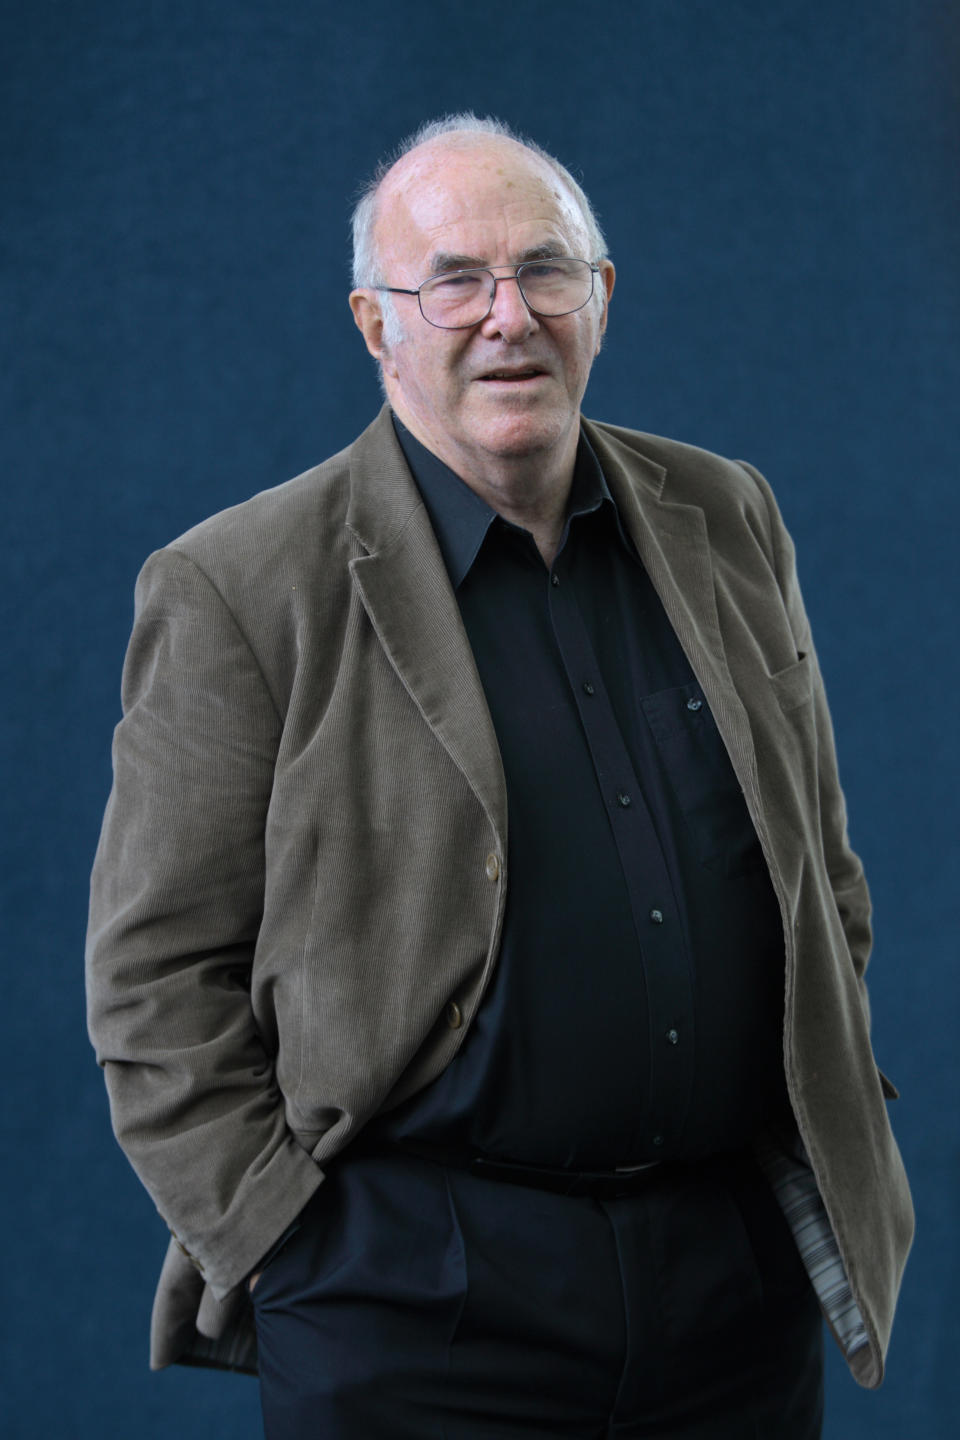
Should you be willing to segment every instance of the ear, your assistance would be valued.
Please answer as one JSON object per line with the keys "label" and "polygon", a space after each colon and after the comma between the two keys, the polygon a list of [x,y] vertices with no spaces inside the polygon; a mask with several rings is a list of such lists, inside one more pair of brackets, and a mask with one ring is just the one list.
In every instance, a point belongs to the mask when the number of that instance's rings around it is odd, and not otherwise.
{"label": "ear", "polygon": [[384,322],[380,304],[375,292],[359,288],[350,294],[349,301],[355,322],[363,335],[368,351],[379,363],[383,372],[392,376],[396,374],[391,349],[384,338]]}
{"label": "ear", "polygon": [[350,293],[349,302],[355,323],[361,332],[368,350],[375,359],[380,359],[383,351],[383,320],[379,303],[369,290],[359,289]]}
{"label": "ear", "polygon": [[604,300],[600,323],[600,328],[596,353],[599,353],[608,318],[609,304],[615,286],[615,269],[613,263],[608,260],[601,260],[600,265],[600,281],[603,287],[604,295]]}

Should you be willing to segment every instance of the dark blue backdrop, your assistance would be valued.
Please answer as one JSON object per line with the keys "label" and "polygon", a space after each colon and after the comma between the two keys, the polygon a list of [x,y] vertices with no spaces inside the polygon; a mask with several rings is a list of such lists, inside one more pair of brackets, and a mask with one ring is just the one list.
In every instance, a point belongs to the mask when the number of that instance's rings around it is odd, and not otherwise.
{"label": "dark blue backdrop", "polygon": [[883,1392],[862,1393],[830,1359],[830,1440],[952,1435],[958,1330],[957,888],[955,623],[958,417],[960,26],[951,0],[610,0],[601,9],[529,0],[480,14],[458,3],[165,3],[161,0],[8,0],[0,6],[2,199],[5,584],[3,743],[9,757],[2,834],[5,1093],[2,1431],[7,1437],[256,1437],[257,1391],[248,1379],[177,1370],[152,1378],[145,1369],[146,1321],[166,1232],[110,1138],[103,1089],[83,1032],[81,963],[87,876],[109,781],[108,749],[136,570],[147,552],[210,512],[303,469],[351,440],[378,405],[375,377],[347,312],[347,216],[354,187],[383,151],[426,116],[465,106],[501,114],[580,170],[605,224],[620,274],[608,341],[588,396],[588,413],[751,459],[771,477],[794,536],[832,700],[855,840],[874,884],[878,938],[872,977],[877,1055],[904,1092],[894,1117],[915,1187],[920,1226]]}

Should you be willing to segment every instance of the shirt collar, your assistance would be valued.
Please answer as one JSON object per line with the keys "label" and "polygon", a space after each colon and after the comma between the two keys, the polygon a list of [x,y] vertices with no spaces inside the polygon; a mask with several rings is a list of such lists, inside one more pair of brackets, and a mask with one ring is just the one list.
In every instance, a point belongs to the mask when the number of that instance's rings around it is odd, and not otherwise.
{"label": "shirt collar", "polygon": [[[398,440],[428,512],[453,588],[457,589],[469,571],[491,526],[498,519],[497,512],[470,488],[455,472],[416,439],[394,413],[392,419]],[[571,522],[575,517],[598,511],[602,506],[611,513],[622,541],[634,553],[623,532],[616,506],[594,451],[581,430],[561,549],[566,542]]]}

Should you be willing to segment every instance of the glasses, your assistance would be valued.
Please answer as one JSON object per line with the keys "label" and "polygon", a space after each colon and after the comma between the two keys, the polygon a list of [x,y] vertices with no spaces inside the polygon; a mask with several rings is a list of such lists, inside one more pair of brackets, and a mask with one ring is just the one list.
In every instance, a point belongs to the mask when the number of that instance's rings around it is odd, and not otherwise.
{"label": "glasses", "polygon": [[595,275],[599,273],[599,267],[586,260],[571,258],[555,258],[525,262],[517,266],[514,274],[498,277],[488,268],[453,270],[430,277],[415,290],[380,285],[371,288],[396,294],[416,295],[423,318],[433,326],[446,329],[470,328],[484,321],[494,306],[497,283],[514,280],[526,305],[535,315],[551,318],[573,313],[585,306],[593,296]]}

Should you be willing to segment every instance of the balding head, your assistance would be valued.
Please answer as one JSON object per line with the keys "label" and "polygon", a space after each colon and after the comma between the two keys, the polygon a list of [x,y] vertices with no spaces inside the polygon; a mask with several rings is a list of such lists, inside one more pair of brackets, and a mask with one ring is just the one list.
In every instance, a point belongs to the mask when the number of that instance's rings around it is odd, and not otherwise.
{"label": "balding head", "polygon": [[585,257],[597,262],[606,257],[606,244],[601,228],[585,193],[566,167],[536,143],[515,133],[503,122],[491,117],[480,118],[470,112],[463,112],[426,123],[404,140],[390,156],[380,164],[363,191],[353,213],[353,285],[359,287],[383,283],[384,276],[376,241],[377,220],[381,198],[387,193],[386,182],[404,174],[407,162],[414,160],[415,152],[433,150],[436,154],[441,146],[466,149],[487,141],[519,146],[550,170],[576,208],[585,234]]}

